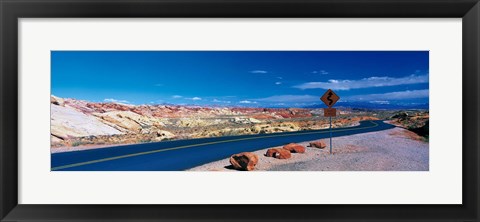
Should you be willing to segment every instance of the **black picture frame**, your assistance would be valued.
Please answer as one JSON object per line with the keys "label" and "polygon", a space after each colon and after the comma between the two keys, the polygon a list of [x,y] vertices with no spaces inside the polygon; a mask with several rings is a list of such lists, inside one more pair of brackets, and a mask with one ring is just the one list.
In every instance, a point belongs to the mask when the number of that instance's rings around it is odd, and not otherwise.
{"label": "black picture frame", "polygon": [[[479,216],[479,131],[479,99],[480,5],[477,0],[241,0],[120,0],[116,1],[98,0],[0,0],[1,30],[0,121],[0,221],[150,221],[154,220],[167,221],[339,221],[479,221]],[[84,18],[165,17],[209,17],[216,18],[239,17],[278,18],[311,17],[408,18],[462,18],[463,64],[462,88],[463,116],[463,157],[463,205],[457,205],[32,205],[18,204],[18,118],[18,18]]]}

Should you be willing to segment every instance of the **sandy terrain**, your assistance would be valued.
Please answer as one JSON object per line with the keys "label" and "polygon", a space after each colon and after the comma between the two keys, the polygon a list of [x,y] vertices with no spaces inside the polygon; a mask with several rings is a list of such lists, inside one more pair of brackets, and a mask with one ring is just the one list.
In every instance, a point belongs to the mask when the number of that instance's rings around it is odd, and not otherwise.
{"label": "sandy terrain", "polygon": [[[51,148],[50,151],[52,153],[58,153],[75,151],[79,151],[95,149],[106,148],[110,148],[118,146],[131,145],[133,144],[115,144],[113,145],[109,144],[105,145],[87,144],[88,145],[76,146],[66,146]],[[139,144],[141,143],[136,143]]]}
{"label": "sandy terrain", "polygon": [[[59,152],[106,147],[105,145],[134,144],[152,142],[213,137],[243,135],[250,135],[323,129],[328,128],[329,124],[327,119],[323,117],[323,110],[319,108],[277,108],[200,106],[184,105],[130,105],[108,102],[92,102],[67,98],[67,99],[56,97],[51,95],[51,146],[52,152]],[[393,113],[386,114],[381,111],[375,111],[369,112],[345,108],[338,110],[338,117],[333,120],[332,127],[336,128],[352,126],[363,120],[375,120],[393,115]],[[72,147],[70,150],[64,147]]]}
{"label": "sandy terrain", "polygon": [[[429,144],[413,133],[407,130],[400,128],[394,128],[394,129],[348,136],[333,138],[333,155],[329,154],[329,143],[328,139],[324,140],[327,144],[327,148],[322,149],[307,147],[309,141],[298,144],[306,146],[306,152],[302,154],[292,153],[292,158],[288,159],[277,159],[270,157],[265,157],[266,149],[255,151],[259,158],[256,170],[267,171],[429,171]],[[188,170],[195,171],[236,171],[229,168],[230,164],[228,158],[193,168]]]}

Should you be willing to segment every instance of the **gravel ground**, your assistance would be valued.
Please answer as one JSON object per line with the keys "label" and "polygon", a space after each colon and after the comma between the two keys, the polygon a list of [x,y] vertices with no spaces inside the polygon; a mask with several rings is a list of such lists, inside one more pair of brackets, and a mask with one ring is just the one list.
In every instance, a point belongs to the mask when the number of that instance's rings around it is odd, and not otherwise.
{"label": "gravel ground", "polygon": [[[323,149],[308,147],[309,141],[298,143],[306,147],[306,152],[302,154],[292,153],[292,158],[284,160],[264,156],[267,149],[259,150],[254,152],[260,158],[255,170],[266,171],[429,171],[429,143],[423,141],[415,134],[407,130],[398,127],[393,129],[375,132],[333,138],[333,156],[329,152],[329,139],[324,140],[327,144],[327,148]],[[230,168],[229,158],[188,169],[192,171],[235,171]]]}

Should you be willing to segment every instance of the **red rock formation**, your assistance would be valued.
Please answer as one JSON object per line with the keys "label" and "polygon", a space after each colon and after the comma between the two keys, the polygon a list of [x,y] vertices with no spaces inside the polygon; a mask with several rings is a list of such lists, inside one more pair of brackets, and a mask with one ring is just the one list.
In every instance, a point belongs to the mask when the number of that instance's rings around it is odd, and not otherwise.
{"label": "red rock formation", "polygon": [[312,142],[309,143],[309,147],[313,147],[322,149],[326,148],[326,145],[324,141],[322,140],[318,141]]}
{"label": "red rock formation", "polygon": [[261,120],[266,119],[274,119],[276,118],[272,116],[267,114],[257,114],[250,117]]}
{"label": "red rock formation", "polygon": [[274,157],[278,159],[286,159],[291,158],[291,152],[288,150],[280,148],[270,148],[272,149],[268,149],[266,154],[264,154],[268,157]]}
{"label": "red rock formation", "polygon": [[302,146],[298,144],[292,143],[288,144],[284,146],[283,145],[283,149],[289,150],[292,153],[304,153],[305,151],[305,147]]}
{"label": "red rock formation", "polygon": [[258,157],[257,155],[250,152],[243,152],[241,153],[232,155],[229,160],[233,167],[238,170],[250,171],[253,170],[258,162]]}
{"label": "red rock formation", "polygon": [[128,111],[132,108],[128,106],[115,103],[87,103],[86,106],[96,111],[97,112],[113,111]]}

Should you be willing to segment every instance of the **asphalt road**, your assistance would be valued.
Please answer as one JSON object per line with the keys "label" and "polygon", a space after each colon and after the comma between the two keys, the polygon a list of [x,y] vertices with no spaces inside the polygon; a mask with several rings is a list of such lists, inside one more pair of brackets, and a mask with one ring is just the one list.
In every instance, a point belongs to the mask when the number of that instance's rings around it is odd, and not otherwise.
{"label": "asphalt road", "polygon": [[[113,147],[51,154],[51,171],[176,171],[188,169],[197,166],[229,157],[233,154],[241,152],[253,151],[270,147],[279,146],[289,143],[315,140],[325,138],[329,138],[329,129],[323,130],[304,131],[254,135],[232,136],[172,141],[118,146]],[[378,121],[362,121],[359,126],[343,128],[336,128],[332,129],[332,136],[334,137],[350,135],[383,130],[394,128],[395,126]]]}

